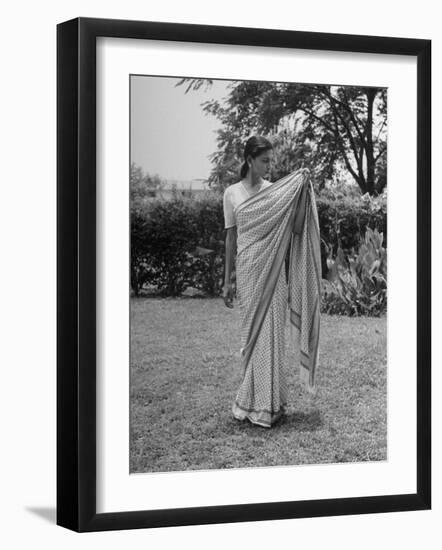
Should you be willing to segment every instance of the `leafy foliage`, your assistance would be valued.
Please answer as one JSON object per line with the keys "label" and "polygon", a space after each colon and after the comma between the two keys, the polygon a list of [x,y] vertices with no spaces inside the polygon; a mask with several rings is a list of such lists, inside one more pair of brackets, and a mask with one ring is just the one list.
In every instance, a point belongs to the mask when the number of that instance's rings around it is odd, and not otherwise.
{"label": "leafy foliage", "polygon": [[[191,287],[213,296],[219,294],[222,288],[224,271],[224,224],[222,200],[220,195],[212,191],[207,191],[193,198],[176,194],[169,200],[158,199],[133,207],[131,215],[131,285],[135,294],[139,294],[145,284],[155,287],[160,294],[174,296],[181,294],[186,288]],[[321,237],[322,273],[325,278],[329,269],[327,260],[334,256],[339,249],[345,254],[354,254],[367,227],[382,233],[385,243],[386,217],[386,203],[385,196],[375,198],[367,196],[361,197],[344,196],[338,186],[317,200]]]}
{"label": "leafy foliage", "polygon": [[349,255],[347,259],[343,251],[339,246],[335,260],[331,256],[327,261],[329,269],[328,274],[328,280],[323,280],[323,292],[322,303],[323,311],[327,313],[346,315],[361,315],[378,316],[387,310],[387,253],[383,245],[383,234],[367,227],[364,238],[360,242],[358,253]]}
{"label": "leafy foliage", "polygon": [[366,194],[361,197],[358,192],[353,194],[347,190],[337,188],[333,189],[325,189],[317,200],[317,204],[321,235],[322,270],[325,277],[328,271],[326,259],[331,253],[336,254],[339,247],[346,253],[350,253],[359,246],[360,240],[368,226],[383,233],[385,246],[387,241],[387,200],[385,192],[377,197],[372,197]]}
{"label": "leafy foliage", "polygon": [[132,210],[131,217],[131,285],[134,293],[138,294],[144,285],[149,284],[157,287],[159,293],[170,296],[177,296],[190,286],[212,295],[220,292],[223,275],[223,212],[219,197],[212,192],[206,192],[196,199],[179,194],[173,195],[171,200],[156,199]]}
{"label": "leafy foliage", "polygon": [[134,205],[142,203],[148,198],[157,196],[158,191],[164,187],[164,182],[158,174],[153,175],[143,172],[142,168],[135,163],[131,163],[130,172],[130,197],[131,205]]}
{"label": "leafy foliage", "polygon": [[[202,104],[204,111],[218,118],[224,126],[218,131],[218,150],[211,157],[214,166],[209,182],[211,186],[223,189],[236,178],[241,164],[244,144],[249,135],[264,134],[275,143],[275,167],[270,177],[277,179],[277,170],[287,174],[287,164],[295,170],[300,163],[308,167],[315,176],[320,188],[333,176],[338,165],[342,165],[364,194],[378,195],[386,185],[386,160],[387,90],[383,88],[322,85],[258,81],[232,81],[225,105],[216,100],[207,101]],[[177,86],[187,83],[186,93],[203,85],[210,86],[211,80],[185,78],[178,81]]]}

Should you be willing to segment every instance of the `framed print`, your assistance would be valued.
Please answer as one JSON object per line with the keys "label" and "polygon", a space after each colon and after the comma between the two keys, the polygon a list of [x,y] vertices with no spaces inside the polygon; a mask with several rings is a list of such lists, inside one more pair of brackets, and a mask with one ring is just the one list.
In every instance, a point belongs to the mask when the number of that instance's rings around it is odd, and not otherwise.
{"label": "framed print", "polygon": [[78,18],[57,26],[57,524],[79,532],[430,509],[431,503],[431,172],[431,44],[429,40],[170,23]]}

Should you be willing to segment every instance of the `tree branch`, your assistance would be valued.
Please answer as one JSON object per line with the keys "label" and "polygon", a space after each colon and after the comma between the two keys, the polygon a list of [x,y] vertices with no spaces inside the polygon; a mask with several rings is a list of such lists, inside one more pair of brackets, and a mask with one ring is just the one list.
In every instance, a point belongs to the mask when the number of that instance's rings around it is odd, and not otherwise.
{"label": "tree branch", "polygon": [[356,130],[361,140],[361,144],[364,144],[365,138],[365,129],[363,133],[361,131],[358,124],[353,112],[348,105],[348,101],[346,91],[344,86],[343,91],[344,95],[347,101],[347,105],[341,102],[343,106],[347,108]]}
{"label": "tree branch", "polygon": [[382,130],[382,129],[386,123],[386,119],[384,119],[380,128],[378,134],[376,138],[376,143],[379,139],[380,134]]}
{"label": "tree branch", "polygon": [[385,146],[383,149],[379,151],[379,152],[374,159],[374,163],[376,163],[379,158],[387,151],[387,149]]}
{"label": "tree branch", "polygon": [[336,132],[336,141],[346,164],[347,168],[357,182],[359,182],[361,178],[356,173],[351,165],[340,138],[338,130]]}
{"label": "tree branch", "polygon": [[[363,144],[358,154],[358,149],[355,142],[350,128],[347,124],[347,122],[341,114],[330,101],[329,104],[332,110],[335,117],[335,122],[337,126],[336,115],[340,118],[347,134],[350,144],[352,150],[357,164],[359,173],[363,176],[362,155]],[[334,101],[345,107],[346,107],[344,103],[338,100],[328,93],[321,90],[319,91],[329,99]],[[347,109],[351,115],[351,110],[347,107]],[[359,130],[356,125],[356,129],[359,134]]]}
{"label": "tree branch", "polygon": [[[323,90],[319,89],[320,92],[324,94],[336,103],[337,103],[343,107],[349,114],[362,143],[364,140],[364,136],[360,129],[356,119],[352,110],[349,106],[348,104],[348,100],[347,100],[347,104],[343,102],[331,95],[331,93],[326,92]],[[346,96],[345,88],[343,88],[343,92],[346,98],[347,99],[347,94]]]}
{"label": "tree branch", "polygon": [[[298,107],[299,110],[303,111],[317,120],[322,124],[333,134],[335,138],[342,155],[344,159],[345,164],[347,168],[355,180],[358,184],[361,181],[361,177],[356,173],[350,163],[344,148],[342,145],[338,129],[334,128],[319,117],[314,113],[310,111],[304,107]],[[362,181],[364,184],[365,180],[362,175]]]}
{"label": "tree branch", "polygon": [[309,110],[304,107],[298,107],[299,110],[303,111],[307,114],[319,121],[322,124],[334,135],[336,135],[336,130],[321,118],[316,115],[316,114]]}

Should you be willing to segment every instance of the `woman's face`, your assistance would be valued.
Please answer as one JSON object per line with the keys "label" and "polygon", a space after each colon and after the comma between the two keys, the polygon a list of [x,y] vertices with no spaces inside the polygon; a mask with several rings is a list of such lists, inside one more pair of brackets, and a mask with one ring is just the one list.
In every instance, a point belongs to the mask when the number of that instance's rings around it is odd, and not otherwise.
{"label": "woman's face", "polygon": [[270,172],[271,164],[273,160],[273,150],[269,150],[262,153],[253,159],[251,159],[251,169],[253,174],[257,176],[261,177],[265,179],[270,176]]}

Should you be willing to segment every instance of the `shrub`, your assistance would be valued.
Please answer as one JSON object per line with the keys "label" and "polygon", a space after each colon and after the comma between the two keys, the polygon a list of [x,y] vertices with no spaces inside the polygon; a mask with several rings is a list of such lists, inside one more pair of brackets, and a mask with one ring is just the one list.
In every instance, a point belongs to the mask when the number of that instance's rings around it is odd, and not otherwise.
{"label": "shrub", "polygon": [[383,233],[385,246],[387,242],[386,236],[387,224],[386,200],[384,196],[373,198],[367,194],[358,198],[347,197],[333,198],[319,196],[317,200],[318,213],[322,239],[337,252],[338,246],[347,252],[358,245],[360,239],[365,232],[366,226]]}
{"label": "shrub", "polygon": [[[190,286],[210,295],[217,295],[221,292],[224,276],[224,218],[221,194],[211,191],[186,196],[177,191],[169,200],[158,198],[142,203],[132,204],[131,219],[131,286],[136,295],[146,285],[152,285],[163,295],[178,295]],[[335,256],[340,248],[344,254],[354,254],[367,227],[377,229],[386,238],[386,203],[385,196],[375,198],[355,196],[326,191],[317,200],[321,237],[322,275],[326,278],[329,269],[327,259]]]}
{"label": "shrub", "polygon": [[157,286],[159,292],[165,295],[174,296],[179,295],[188,286],[189,270],[189,262],[188,251],[194,249],[197,243],[195,220],[192,214],[193,204],[191,200],[183,199],[170,201],[156,200],[147,203],[131,213],[131,277],[133,290],[136,294],[146,282]]}
{"label": "shrub", "polygon": [[175,193],[170,200],[158,199],[132,209],[131,216],[131,285],[134,293],[138,294],[144,285],[149,284],[157,287],[158,292],[165,295],[174,296],[181,294],[187,287],[191,286],[212,295],[219,293],[222,285],[224,260],[223,259],[223,214],[218,195],[209,192],[195,198]]}
{"label": "shrub", "polygon": [[360,240],[365,233],[366,228],[376,229],[383,234],[385,245],[387,238],[387,203],[385,194],[375,198],[371,197],[367,194],[363,196],[348,196],[341,193],[335,193],[325,192],[318,197],[317,202],[318,213],[321,235],[321,256],[323,277],[327,276],[328,271],[327,258],[331,249],[335,256],[340,247],[347,254],[358,248]]}
{"label": "shrub", "polygon": [[328,279],[323,281],[322,311],[327,313],[351,315],[363,315],[378,316],[387,310],[387,257],[386,250],[383,246],[383,234],[367,228],[365,235],[360,241],[358,253],[350,255],[347,259],[343,250],[339,248],[335,259],[329,258],[328,263],[329,270]]}

